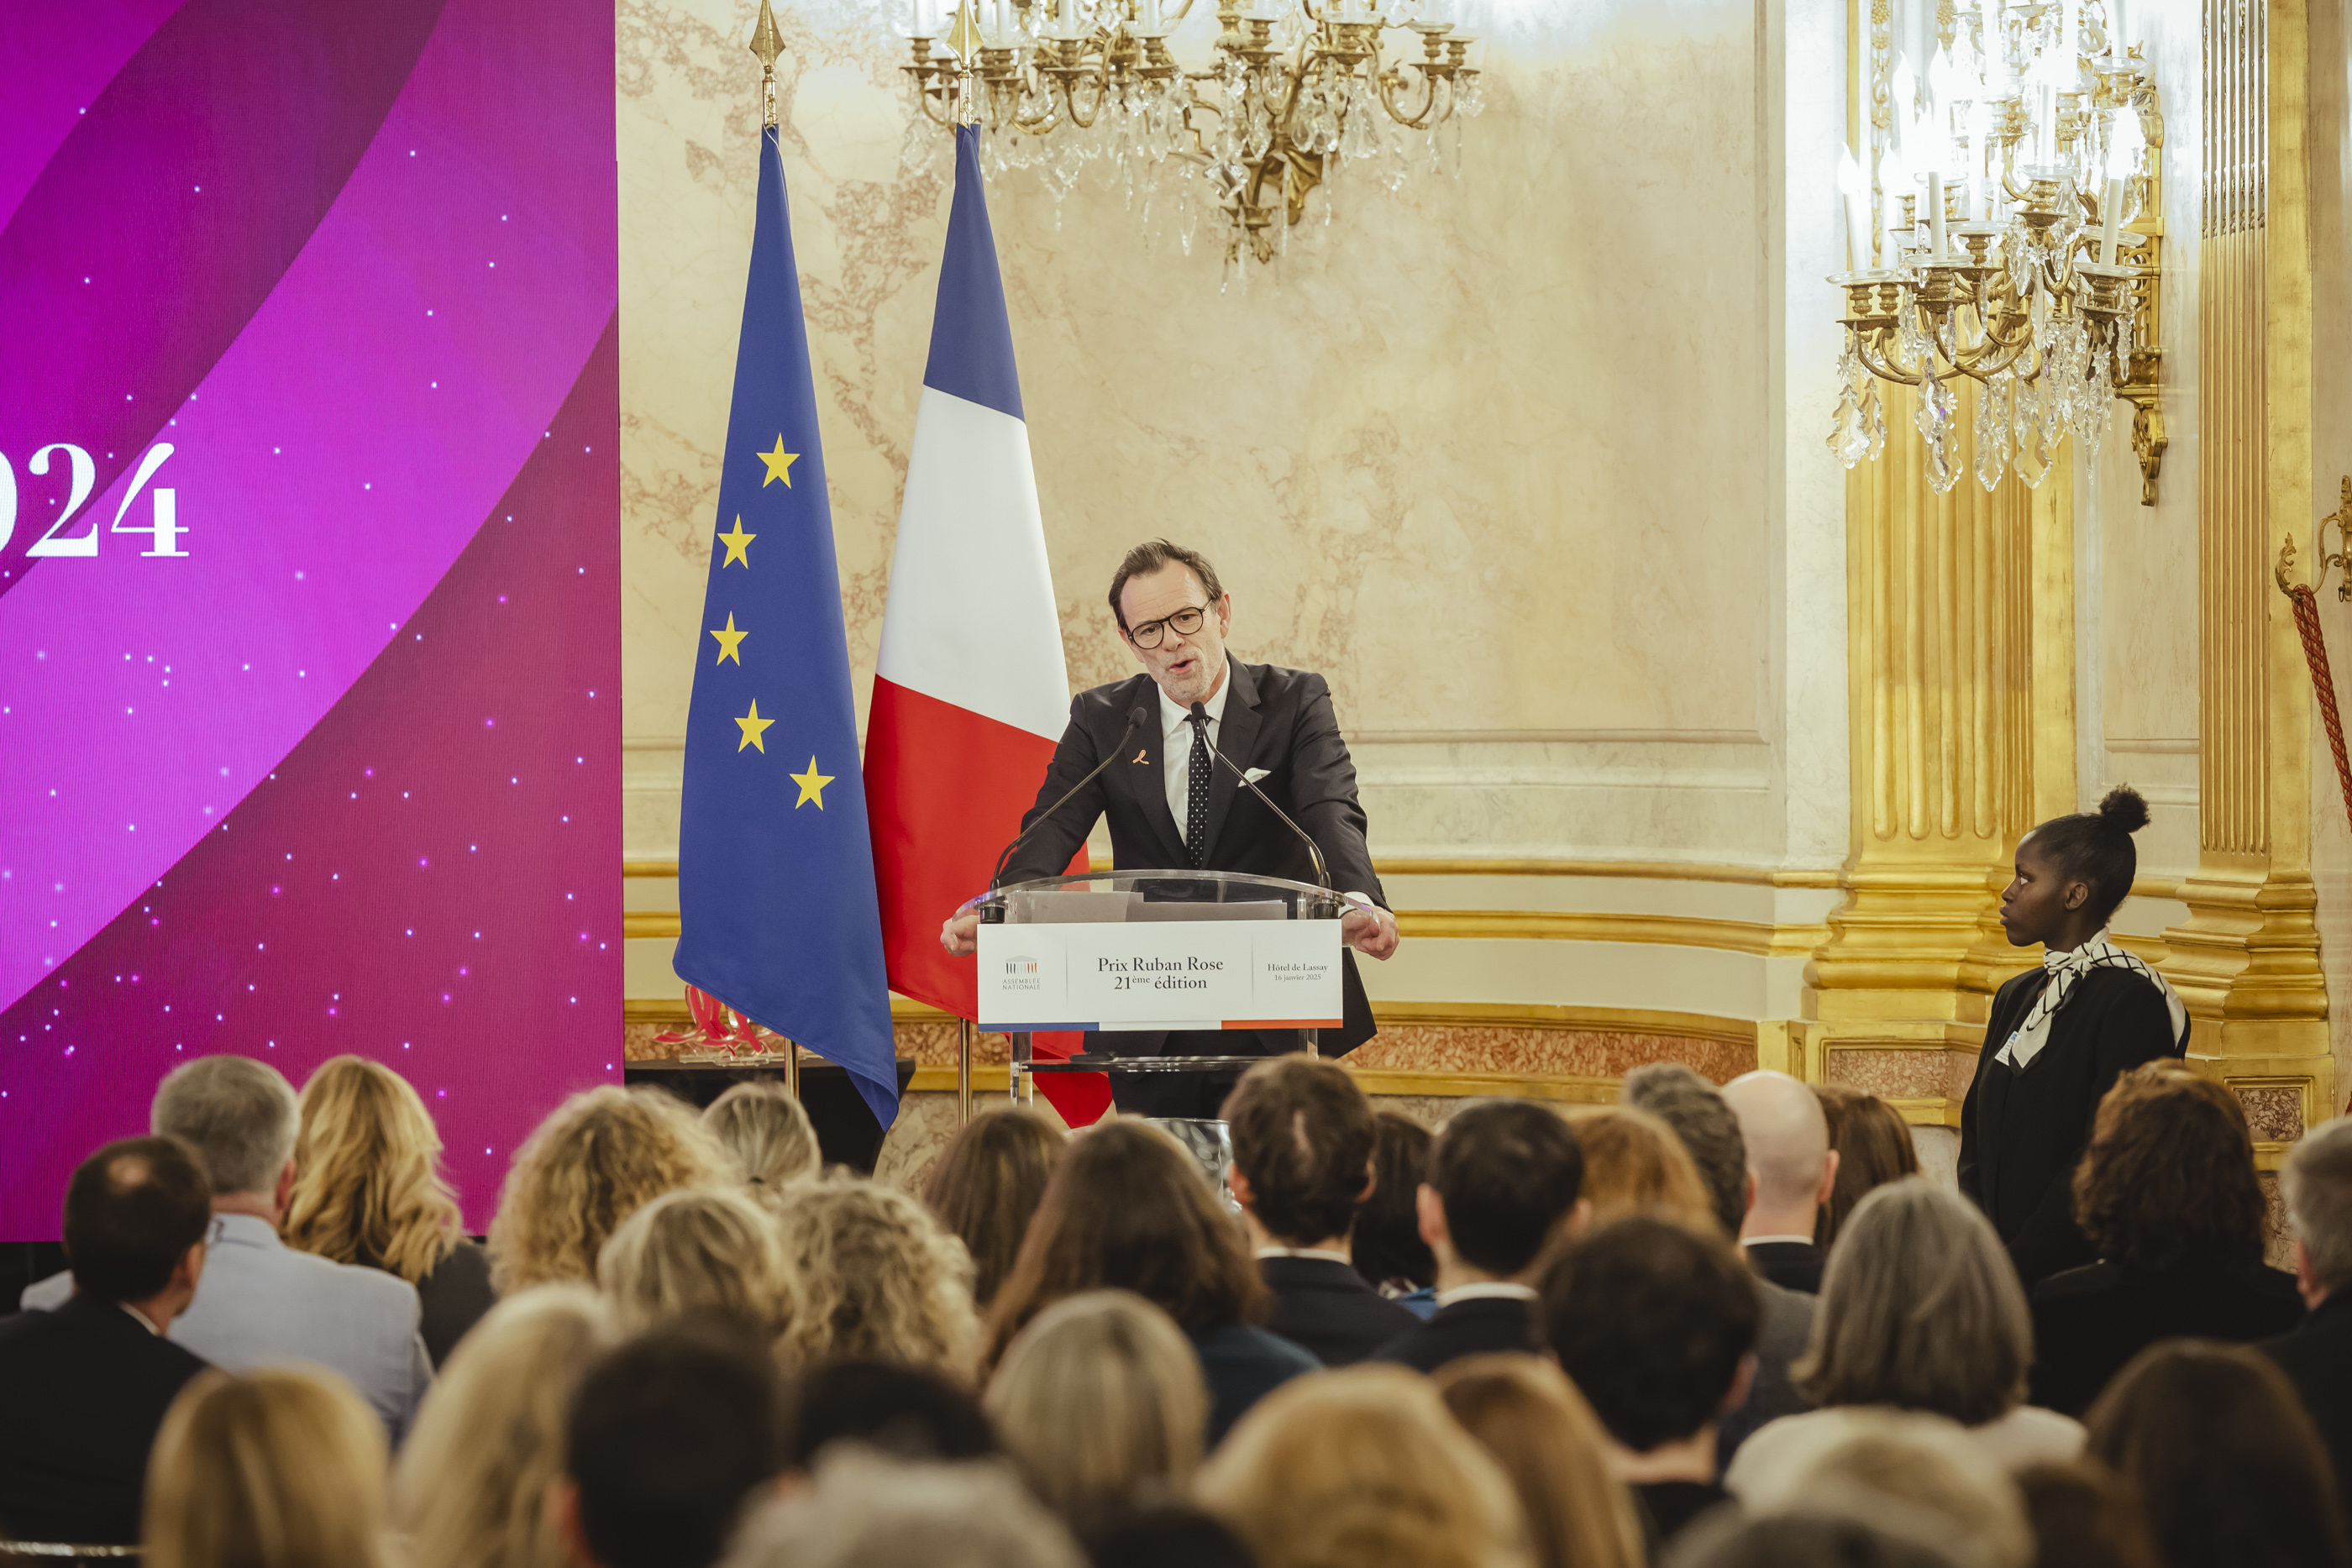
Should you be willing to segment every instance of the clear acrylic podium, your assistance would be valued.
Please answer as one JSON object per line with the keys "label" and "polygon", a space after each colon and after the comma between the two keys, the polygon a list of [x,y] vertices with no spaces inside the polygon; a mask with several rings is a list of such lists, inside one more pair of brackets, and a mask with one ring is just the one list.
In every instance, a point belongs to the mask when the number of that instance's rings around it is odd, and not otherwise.
{"label": "clear acrylic podium", "polygon": [[[1234,1055],[1127,1057],[1097,1051],[1063,1060],[1035,1058],[1034,1033],[1283,1029],[1302,1030],[1311,1055],[1320,1030],[1341,1023],[1341,918],[1349,902],[1312,883],[1241,873],[1181,869],[1070,874],[1010,884],[979,899],[979,1030],[1008,1033],[1012,1042],[1010,1094],[1016,1104],[1031,1101],[1035,1074],[1053,1072],[1167,1073],[1246,1068],[1261,1058]],[[961,1080],[970,1083],[970,1031],[962,1031]]]}

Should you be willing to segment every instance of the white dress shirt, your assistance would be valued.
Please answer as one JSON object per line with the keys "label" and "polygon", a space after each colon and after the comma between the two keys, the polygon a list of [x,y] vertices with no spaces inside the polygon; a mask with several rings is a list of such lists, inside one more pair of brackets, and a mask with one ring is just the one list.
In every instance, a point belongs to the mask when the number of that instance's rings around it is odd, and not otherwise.
{"label": "white dress shirt", "polygon": [[[1156,687],[1163,726],[1163,772],[1167,801],[1181,839],[1187,822],[1190,801],[1190,763],[1192,727],[1188,708],[1179,706],[1163,690]],[[1229,654],[1228,664],[1213,695],[1204,701],[1209,743],[1213,749],[1222,743],[1221,719],[1232,685]]]}
{"label": "white dress shirt", "polygon": [[1534,1301],[1538,1299],[1538,1291],[1527,1285],[1512,1281],[1496,1281],[1472,1283],[1437,1291],[1434,1299],[1440,1310],[1460,1301],[1483,1299],[1501,1299]]}

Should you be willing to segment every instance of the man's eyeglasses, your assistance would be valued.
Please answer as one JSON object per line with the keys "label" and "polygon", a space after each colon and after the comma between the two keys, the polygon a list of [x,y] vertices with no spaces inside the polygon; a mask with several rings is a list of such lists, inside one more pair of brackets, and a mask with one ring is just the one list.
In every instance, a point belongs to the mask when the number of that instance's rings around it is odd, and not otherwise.
{"label": "man's eyeglasses", "polygon": [[1157,648],[1163,640],[1163,631],[1171,630],[1181,636],[1187,636],[1198,632],[1202,625],[1206,606],[1184,608],[1160,619],[1138,624],[1129,631],[1129,638],[1136,647],[1148,650]]}

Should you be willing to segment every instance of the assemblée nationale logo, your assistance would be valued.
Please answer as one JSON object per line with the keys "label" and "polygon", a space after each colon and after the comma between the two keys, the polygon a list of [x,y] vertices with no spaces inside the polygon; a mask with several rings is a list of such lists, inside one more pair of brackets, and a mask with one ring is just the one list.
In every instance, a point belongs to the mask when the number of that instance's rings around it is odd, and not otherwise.
{"label": "assembl\u00e9e nationale logo", "polygon": [[1042,990],[1042,978],[1040,975],[1040,961],[1033,956],[1015,954],[1003,959],[1003,976],[1000,982],[999,990],[1009,992],[1034,992]]}

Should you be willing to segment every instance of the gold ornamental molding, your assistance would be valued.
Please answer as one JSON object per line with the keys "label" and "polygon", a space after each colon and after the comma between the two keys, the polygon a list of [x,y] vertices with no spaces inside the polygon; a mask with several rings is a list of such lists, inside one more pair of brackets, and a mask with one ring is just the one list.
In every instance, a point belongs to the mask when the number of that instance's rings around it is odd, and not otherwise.
{"label": "gold ornamental molding", "polygon": [[[1573,878],[1615,878],[1717,883],[1790,888],[1833,888],[1840,885],[1840,872],[1834,868],[1779,869],[1741,864],[1648,860],[1613,860],[1530,857],[1474,858],[1407,857],[1375,859],[1375,871],[1382,876],[1516,875]],[[677,862],[673,859],[624,860],[622,869],[625,879],[665,879],[677,876]],[[1110,868],[1107,859],[1097,870],[1108,872]]]}

